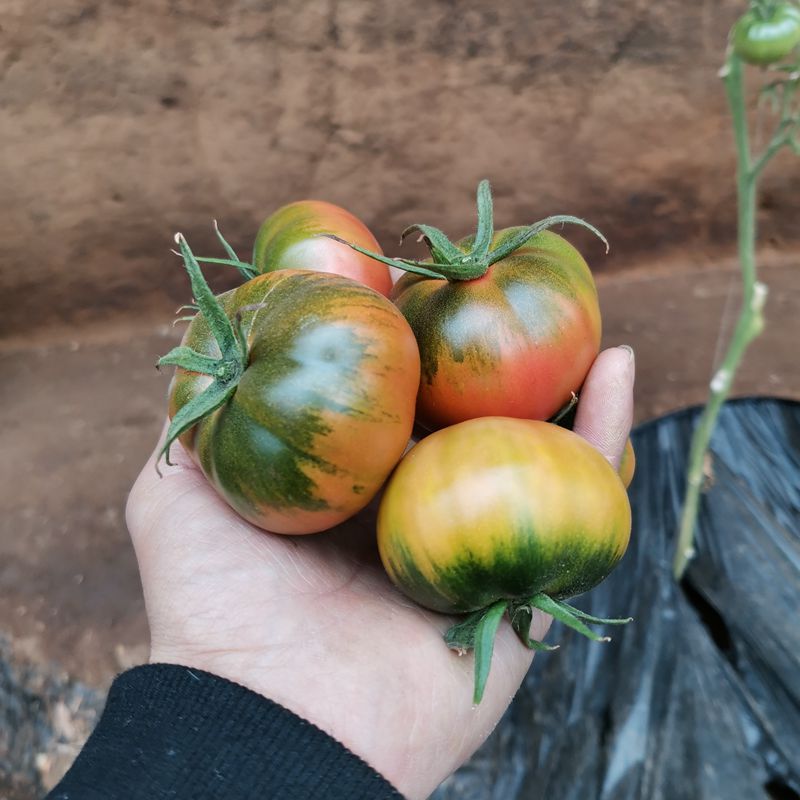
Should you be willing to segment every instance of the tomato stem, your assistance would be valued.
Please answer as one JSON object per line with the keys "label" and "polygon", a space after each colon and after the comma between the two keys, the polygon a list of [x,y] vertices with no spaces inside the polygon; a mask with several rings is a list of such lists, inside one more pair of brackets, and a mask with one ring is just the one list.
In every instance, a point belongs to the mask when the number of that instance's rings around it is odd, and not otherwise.
{"label": "tomato stem", "polygon": [[550,651],[558,649],[558,645],[550,645],[530,638],[534,607],[547,613],[591,640],[603,642],[610,641],[610,637],[595,634],[585,623],[608,625],[622,625],[631,622],[632,618],[605,618],[593,616],[562,601],[554,599],[544,593],[538,593],[526,600],[500,600],[487,607],[471,613],[450,627],[444,635],[445,643],[452,649],[462,654],[474,649],[474,692],[473,701],[476,705],[481,702],[490,670],[495,637],[503,616],[507,613],[513,629],[522,643],[529,649],[537,651]]}
{"label": "tomato stem", "polygon": [[232,246],[227,241],[221,233],[216,218],[213,222],[213,226],[217,237],[230,259],[235,262],[242,263]]}
{"label": "tomato stem", "polygon": [[473,704],[477,705],[481,702],[490,670],[495,638],[502,618],[508,607],[507,601],[499,601],[488,608],[478,623],[475,633],[474,678]]}
{"label": "tomato stem", "polygon": [[619,618],[604,618],[591,615],[563,601],[554,601],[566,612],[580,619],[594,624],[613,625],[622,625],[627,624],[633,621],[633,617]]}
{"label": "tomato stem", "polygon": [[749,345],[762,332],[764,325],[763,311],[768,291],[767,286],[758,280],[756,257],[756,217],[758,181],[764,169],[778,151],[786,147],[794,150],[796,138],[800,132],[800,112],[792,106],[800,80],[800,64],[787,74],[787,78],[772,85],[783,93],[779,107],[780,118],[772,138],[762,153],[754,158],[751,151],[745,99],[744,62],[730,47],[724,68],[721,72],[732,117],[737,156],[738,249],[743,291],[743,299],[740,314],[721,364],[714,373],[709,385],[709,396],[693,434],[688,460],[685,495],[673,564],[673,575],[679,581],[694,553],[694,536],[703,484],[706,456],[721,408],[730,393],[736,372]]}
{"label": "tomato stem", "polygon": [[779,3],[779,0],[751,0],[751,8],[761,20],[765,21],[772,18]]}
{"label": "tomato stem", "polygon": [[172,443],[206,416],[226,402],[236,389],[247,360],[247,344],[242,332],[240,319],[234,326],[208,285],[197,261],[183,235],[179,233],[175,237],[189,275],[195,300],[195,307],[208,325],[217,343],[221,356],[217,358],[200,353],[184,345],[178,346],[159,359],[157,366],[171,365],[187,371],[210,376],[214,379],[207,388],[180,409],[171,420],[159,458],[164,455],[167,464],[171,464],[169,454]]}
{"label": "tomato stem", "polygon": [[203,263],[226,265],[235,267],[240,273],[245,280],[249,280],[256,276],[258,273],[254,266],[246,262],[231,259],[227,259],[208,257],[196,257],[196,261]]}
{"label": "tomato stem", "polygon": [[400,240],[401,245],[410,233],[419,232],[429,249],[435,265],[446,267],[450,265],[455,266],[467,262],[468,256],[451,242],[447,236],[437,228],[422,224],[412,224],[401,233]]}
{"label": "tomato stem", "polygon": [[490,185],[488,180],[482,180],[479,184],[477,191],[477,208],[478,216],[477,227],[472,250],[472,256],[476,262],[482,262],[488,258],[494,234],[493,203]]}
{"label": "tomato stem", "polygon": [[533,619],[533,610],[530,602],[514,602],[510,604],[509,613],[509,617],[513,628],[521,642],[529,649],[536,651],[553,651],[559,649],[560,645],[549,645],[534,639],[530,639],[530,630]]}
{"label": "tomato stem", "polygon": [[[585,623],[581,621],[571,608],[551,598],[546,593],[537,593],[530,601],[531,606],[545,612],[577,632],[594,641],[603,642],[610,642],[610,637],[597,635]],[[603,623],[608,621],[595,618]]]}
{"label": "tomato stem", "polygon": [[543,231],[559,224],[569,223],[578,225],[586,228],[596,235],[605,245],[607,254],[610,248],[608,241],[598,229],[580,218],[569,215],[556,215],[544,219],[525,228],[518,233],[506,239],[488,254],[488,263],[487,267],[507,257]]}
{"label": "tomato stem", "polygon": [[[192,256],[197,262],[232,266],[236,268],[245,280],[250,280],[260,273],[253,264],[241,260],[232,247],[223,236],[215,219],[213,224],[217,238],[221,243],[229,258],[198,257]],[[175,254],[183,257],[184,253],[172,250]]]}
{"label": "tomato stem", "polygon": [[440,272],[435,270],[436,265],[431,263],[400,259],[393,259],[366,249],[358,245],[349,242],[334,234],[318,234],[324,238],[328,238],[345,245],[358,252],[369,257],[378,262],[406,271],[426,277],[441,278],[442,276]]}
{"label": "tomato stem", "polygon": [[332,234],[321,235],[347,245],[358,252],[386,265],[426,277],[438,278],[454,282],[474,280],[485,275],[491,265],[507,257],[543,231],[558,224],[573,223],[589,229],[603,241],[608,252],[609,244],[600,231],[580,218],[568,215],[552,216],[502,237],[492,250],[494,238],[493,204],[489,180],[482,180],[478,185],[477,196],[478,222],[469,251],[455,244],[438,228],[422,224],[413,224],[402,232],[400,240],[401,244],[410,233],[419,232],[431,253],[431,261],[418,261],[387,257],[346,241]]}

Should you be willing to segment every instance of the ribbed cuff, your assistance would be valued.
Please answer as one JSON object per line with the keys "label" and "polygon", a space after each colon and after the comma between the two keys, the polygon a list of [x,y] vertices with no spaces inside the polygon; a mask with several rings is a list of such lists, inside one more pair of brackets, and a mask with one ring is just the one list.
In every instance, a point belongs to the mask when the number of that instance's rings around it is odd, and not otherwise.
{"label": "ribbed cuff", "polygon": [[202,800],[234,800],[254,798],[261,800],[340,800],[402,800],[401,796],[387,781],[356,755],[312,724],[274,702],[235,683],[203,671],[175,665],[150,665],[133,668],[119,676],[111,686],[104,712],[96,728],[64,779],[48,796],[47,800],[154,800],[162,798]]}

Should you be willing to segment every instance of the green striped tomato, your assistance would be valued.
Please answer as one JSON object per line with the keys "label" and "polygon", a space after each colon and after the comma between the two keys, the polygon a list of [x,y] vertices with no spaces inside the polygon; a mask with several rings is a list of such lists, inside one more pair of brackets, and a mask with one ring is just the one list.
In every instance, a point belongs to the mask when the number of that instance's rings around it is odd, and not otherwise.
{"label": "green striped tomato", "polygon": [[[362,509],[380,488],[404,451],[413,425],[414,404],[419,378],[419,357],[413,334],[403,317],[389,301],[371,289],[339,275],[289,270],[260,275],[217,299],[231,321],[239,319],[249,355],[234,393],[226,402],[180,436],[181,442],[217,490],[238,513],[258,526],[276,533],[307,533],[327,529]],[[178,368],[171,384],[169,403],[171,417],[211,384],[212,377]],[[203,314],[192,319],[182,344],[207,357],[220,358],[220,349]]]}
{"label": "green striped tomato", "polygon": [[584,592],[604,580],[626,551],[631,529],[631,514],[627,495],[620,478],[603,456],[575,433],[545,422],[493,417],[472,420],[435,432],[416,445],[398,465],[383,494],[378,517],[378,545],[384,568],[397,587],[417,603],[439,612],[460,613],[481,610],[500,600],[524,600],[542,592],[557,600]]}
{"label": "green striped tomato", "polygon": [[[543,420],[551,418],[581,386],[600,348],[601,322],[597,293],[591,273],[581,254],[562,237],[550,231],[542,231],[505,258],[491,265],[482,277],[458,282],[406,273],[397,283],[391,296],[414,330],[423,362],[417,410],[418,421],[432,430],[476,417],[503,416]],[[509,228],[495,233],[492,250],[523,228]],[[471,249],[472,236],[456,245],[466,253]]]}
{"label": "green striped tomato", "polygon": [[280,208],[263,222],[258,232],[253,251],[253,265],[259,273],[284,269],[305,269],[339,274],[357,280],[388,297],[392,287],[392,278],[387,267],[351,249],[346,245],[325,237],[324,234],[332,234],[365,248],[381,253],[380,247],[374,236],[362,222],[343,208],[324,201],[305,200],[292,203]]}

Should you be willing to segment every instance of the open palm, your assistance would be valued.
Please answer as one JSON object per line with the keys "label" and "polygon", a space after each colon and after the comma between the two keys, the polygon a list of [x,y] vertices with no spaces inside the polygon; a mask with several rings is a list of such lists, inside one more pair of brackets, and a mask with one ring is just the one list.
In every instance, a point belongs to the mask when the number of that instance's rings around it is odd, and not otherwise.
{"label": "open palm", "polygon": [[[442,635],[453,619],[418,607],[394,589],[381,568],[375,545],[376,501],[356,517],[326,533],[299,538],[264,533],[240,518],[226,505],[180,447],[174,447],[175,466],[164,468],[164,478],[158,479],[151,456],[129,496],[127,519],[139,562],[151,631],[151,661],[196,667],[233,680],[281,704],[325,730],[371,764],[409,798],[423,798],[467,758],[491,732],[522,681],[532,657],[505,624],[497,636],[492,670],[482,704],[472,707],[473,657],[457,657],[443,645]],[[633,362],[629,350],[614,348],[599,355],[583,389],[575,429],[617,465],[631,425]],[[540,614],[533,621],[532,636],[543,639],[550,619]]]}

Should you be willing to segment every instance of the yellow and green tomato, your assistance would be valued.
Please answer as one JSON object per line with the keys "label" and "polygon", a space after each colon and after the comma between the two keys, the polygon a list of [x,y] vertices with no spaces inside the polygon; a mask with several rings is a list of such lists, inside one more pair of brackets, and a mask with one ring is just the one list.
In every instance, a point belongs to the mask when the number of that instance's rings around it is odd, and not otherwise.
{"label": "yellow and green tomato", "polygon": [[604,457],[577,434],[549,423],[505,418],[480,418],[441,430],[420,441],[398,465],[383,495],[378,518],[378,546],[385,569],[398,588],[421,605],[444,613],[461,613],[479,610],[498,600],[521,600],[542,592],[561,600],[591,589],[609,574],[626,550],[631,530],[630,507],[623,483]]}
{"label": "yellow and green tomato", "polygon": [[476,701],[481,698],[492,650],[478,652],[482,625],[497,625],[506,611],[525,645],[539,649],[547,646],[529,639],[531,608],[540,608],[592,638],[598,638],[587,629],[584,622],[619,623],[623,621],[594,618],[562,602],[597,585],[612,571],[626,551],[631,531],[631,511],[624,485],[607,460],[576,433],[546,422],[497,417],[474,419],[433,433],[408,452],[394,472],[383,494],[378,517],[378,543],[381,560],[392,582],[406,595],[426,608],[449,614],[474,613],[450,631],[448,643],[458,649],[476,648]]}

